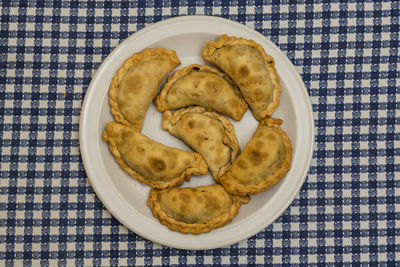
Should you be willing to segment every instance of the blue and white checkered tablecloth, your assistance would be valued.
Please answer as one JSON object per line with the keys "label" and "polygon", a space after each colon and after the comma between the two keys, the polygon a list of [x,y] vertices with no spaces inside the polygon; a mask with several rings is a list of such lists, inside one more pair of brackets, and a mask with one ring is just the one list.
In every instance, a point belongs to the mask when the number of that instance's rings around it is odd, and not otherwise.
{"label": "blue and white checkered tablecloth", "polygon": [[[2,0],[1,4],[0,59],[0,266],[99,265],[109,266],[176,265],[287,265],[400,265],[400,108],[399,1],[281,1],[125,1],[16,1]],[[79,151],[78,129],[81,104],[93,74],[103,60],[120,42],[139,29],[166,18],[191,14],[221,16],[244,24],[260,32],[279,46],[293,62],[303,79],[309,92],[314,114],[316,130],[315,150],[307,180],[291,205],[273,224],[247,240],[226,248],[203,251],[189,251],[166,248],[143,239],[120,224],[104,207],[88,184]]]}

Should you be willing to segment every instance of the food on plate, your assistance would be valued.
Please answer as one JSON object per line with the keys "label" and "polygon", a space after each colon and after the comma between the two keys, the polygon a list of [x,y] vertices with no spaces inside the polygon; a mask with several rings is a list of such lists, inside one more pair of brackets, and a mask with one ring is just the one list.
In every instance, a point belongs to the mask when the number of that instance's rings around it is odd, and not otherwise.
{"label": "food on plate", "polygon": [[240,120],[248,107],[235,83],[224,73],[214,67],[203,65],[193,64],[175,72],[169,77],[168,82],[164,84],[163,88],[155,100],[155,104],[158,110],[162,112],[171,109],[175,109],[193,105],[203,106],[212,109],[229,116],[236,120]]}
{"label": "food on plate", "polygon": [[[279,105],[281,89],[273,58],[265,52],[262,46],[251,40],[223,35],[218,40],[208,42],[202,52],[203,59],[217,66],[193,64],[174,72],[157,95],[160,85],[174,68],[181,64],[175,51],[162,48],[147,48],[128,58],[113,77],[109,91],[109,102],[115,121],[107,124],[103,137],[115,159],[125,172],[142,183],[152,187],[147,200],[147,204],[156,218],[171,230],[187,234],[201,234],[226,225],[238,214],[241,204],[249,203],[251,194],[257,194],[268,189],[284,177],[291,168],[292,152],[291,142],[286,134],[280,127],[282,120],[270,118]],[[158,111],[163,112],[162,128],[183,141],[196,152],[190,152],[167,146],[149,138],[141,133],[142,126],[148,107],[153,100]],[[241,153],[233,126],[227,116],[237,121],[241,120],[249,106],[259,124],[257,129]],[[208,173],[209,168],[216,184],[205,186],[176,188],[193,175],[202,175]]]}
{"label": "food on plate", "polygon": [[116,160],[127,173],[138,180],[143,184],[147,184],[154,188],[163,189],[179,185],[183,183],[185,179],[189,180],[191,174],[197,175],[206,174],[208,171],[208,167],[202,156],[198,153],[181,150],[164,145],[149,138],[132,128],[116,122],[109,122],[103,134],[103,139],[109,144],[109,148]]}
{"label": "food on plate", "polygon": [[241,204],[249,201],[250,197],[241,197],[229,195],[221,185],[213,185],[188,188],[176,188],[160,190],[151,189],[147,202],[155,217],[157,217],[162,224],[166,225],[169,229],[187,234],[197,234],[204,233],[223,226],[229,223],[238,212]]}
{"label": "food on plate", "polygon": [[218,182],[219,177],[226,171],[235,160],[240,151],[240,148],[234,131],[234,127],[226,117],[212,110],[197,106],[193,106],[186,108],[180,109],[174,112],[168,111],[164,112],[163,117],[162,128],[169,131],[173,135],[182,140],[197,152],[201,154],[207,163],[216,182]]}
{"label": "food on plate", "polygon": [[222,35],[217,41],[208,42],[204,48],[202,55],[205,60],[216,65],[224,71],[238,86],[243,96],[253,113],[256,119],[260,120],[267,117],[271,117],[272,113],[279,106],[279,97],[281,93],[281,88],[279,82],[279,78],[276,71],[273,58],[265,52],[262,46],[253,41],[242,38],[230,37],[226,35]]}
{"label": "food on plate", "polygon": [[142,128],[143,121],[149,105],[153,100],[161,83],[173,69],[177,67],[181,63],[174,50],[169,50],[160,47],[155,49],[147,48],[140,52],[136,53],[125,61],[123,65],[119,68],[112,80],[109,90],[109,102],[111,107],[111,111],[116,121],[132,127],[140,132]]}
{"label": "food on plate", "polygon": [[291,166],[292,150],[291,142],[283,130],[278,126],[283,122],[279,119],[274,119],[268,118],[261,121],[258,127],[252,137],[236,160],[228,170],[220,178],[220,182],[230,194],[239,195],[256,194],[266,190],[283,178],[289,170]]}

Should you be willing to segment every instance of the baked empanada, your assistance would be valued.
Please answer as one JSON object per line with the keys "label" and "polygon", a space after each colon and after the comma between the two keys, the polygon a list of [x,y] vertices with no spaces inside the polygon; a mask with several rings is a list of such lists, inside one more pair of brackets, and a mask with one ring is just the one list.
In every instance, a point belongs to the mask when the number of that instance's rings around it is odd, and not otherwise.
{"label": "baked empanada", "polygon": [[178,110],[173,113],[170,111],[163,112],[163,119],[162,128],[183,141],[193,149],[201,154],[207,163],[216,182],[218,182],[218,178],[226,171],[235,160],[240,150],[233,126],[225,116],[221,115],[214,111],[198,106],[193,106]]}
{"label": "baked empanada", "polygon": [[289,139],[286,134],[279,126],[282,122],[281,120],[268,118],[260,121],[259,125],[252,137],[241,153],[225,174],[220,177],[220,182],[229,193],[237,195],[256,194],[266,190],[284,177],[291,167],[292,147]]}
{"label": "baked empanada", "polygon": [[253,113],[256,119],[260,120],[266,117],[270,117],[279,104],[279,96],[281,92],[281,88],[279,82],[279,78],[276,72],[273,58],[265,52],[263,48],[252,40],[247,40],[243,38],[231,37],[223,35],[215,42],[208,42],[204,48],[202,56],[206,60],[216,65],[224,71],[238,86],[243,96]]}
{"label": "baked empanada", "polygon": [[181,63],[174,50],[168,50],[160,47],[153,49],[147,48],[127,59],[117,72],[113,78],[109,90],[109,102],[111,107],[111,111],[116,121],[132,127],[139,131],[141,130],[145,115],[149,105],[157,93],[160,84],[172,70]]}
{"label": "baked empanada", "polygon": [[175,109],[188,106],[195,105],[206,107],[217,111],[227,115],[236,120],[240,120],[248,108],[247,104],[241,96],[240,91],[232,80],[225,74],[216,68],[210,66],[194,64],[175,72],[171,75],[161,91],[155,100],[155,104],[158,110],[162,112],[171,109]]}
{"label": "baked empanada", "polygon": [[242,203],[248,203],[250,197],[244,197],[232,196],[227,193],[221,185],[215,185],[195,187],[196,188],[176,188],[160,190],[151,190],[147,202],[155,217],[159,219],[162,224],[166,225],[169,229],[187,234],[197,234],[204,233],[223,226],[229,223],[238,212]]}
{"label": "baked empanada", "polygon": [[208,173],[208,167],[202,156],[198,153],[181,150],[163,145],[149,138],[132,128],[115,122],[111,122],[107,124],[106,129],[103,134],[103,139],[109,143],[109,147],[116,160],[126,172],[144,184],[148,184],[152,187],[161,189],[168,188],[182,184],[185,179],[189,180],[191,174],[199,175]]}

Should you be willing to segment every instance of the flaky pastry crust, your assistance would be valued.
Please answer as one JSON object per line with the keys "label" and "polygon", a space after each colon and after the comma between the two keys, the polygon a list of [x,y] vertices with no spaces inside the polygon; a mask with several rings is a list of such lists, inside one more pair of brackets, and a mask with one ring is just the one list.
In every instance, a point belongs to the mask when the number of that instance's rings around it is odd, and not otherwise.
{"label": "flaky pastry crust", "polygon": [[[181,63],[174,50],[168,50],[159,46],[158,48],[147,48],[140,52],[134,54],[123,63],[114,76],[110,85],[108,94],[109,96],[109,103],[111,108],[111,112],[115,120],[125,125],[130,126],[140,131],[142,127],[143,120],[148,107],[157,93],[159,85],[174,68],[181,64]],[[125,86],[126,95],[121,95],[120,88],[126,77],[130,74],[129,72],[135,73],[131,79],[129,86]],[[128,109],[123,107],[128,105]]]}
{"label": "flaky pastry crust", "polygon": [[[238,158],[228,171],[220,178],[220,182],[230,194],[238,195],[257,194],[268,189],[282,179],[291,168],[292,152],[292,148],[291,143],[285,132],[278,126],[283,122],[279,119],[268,118],[261,121],[252,138],[243,150],[242,154]],[[267,149],[268,143],[264,144],[258,140],[265,140],[271,136],[276,140],[275,134],[280,135],[280,138],[277,151],[278,159],[272,160],[269,165],[263,165],[268,159],[266,158],[272,156],[267,154],[272,151]],[[258,167],[261,167],[258,176],[251,173],[256,172]],[[269,127],[268,132],[262,130]],[[276,134],[271,133],[271,129]],[[272,173],[268,172],[272,169]]]}
{"label": "flaky pastry crust", "polygon": [[[197,175],[207,174],[208,170],[208,166],[200,154],[193,152],[185,151],[166,146],[150,139],[132,128],[115,122],[109,122],[103,134],[103,140],[109,143],[109,148],[116,161],[122,168],[126,172],[132,177],[138,180],[142,183],[158,189],[163,189],[181,185],[185,180],[189,181],[192,174]],[[171,177],[167,174],[166,177],[151,177],[148,173],[154,172],[153,176],[158,172],[168,174],[168,170],[173,170],[177,166],[180,154],[182,159],[188,162],[180,163],[180,167],[177,172],[181,172],[176,175]],[[124,145],[127,147],[128,152],[121,152]],[[141,154],[128,154],[133,152]],[[136,166],[135,170],[132,165]],[[149,153],[145,152],[149,149]]]}
{"label": "flaky pastry crust", "polygon": [[266,105],[264,109],[260,111],[255,111],[253,104],[254,101],[247,97],[243,89],[238,82],[237,78],[234,77],[238,75],[237,73],[232,74],[228,74],[238,85],[242,92],[242,94],[252,110],[254,115],[257,120],[260,120],[267,117],[271,117],[272,113],[276,110],[279,105],[280,100],[279,99],[282,90],[279,82],[280,80],[276,70],[274,60],[272,56],[267,54],[261,45],[258,44],[252,40],[245,39],[232,36],[228,36],[224,34],[216,41],[211,41],[207,43],[203,50],[202,56],[205,60],[215,64],[226,72],[228,71],[218,64],[213,56],[216,50],[220,49],[224,47],[240,45],[246,45],[256,49],[265,61],[270,77],[273,87],[273,92],[272,101]]}
{"label": "flaky pastry crust", "polygon": [[170,111],[165,111],[163,114],[162,128],[169,131],[173,135],[179,138],[203,156],[207,163],[211,171],[216,182],[218,182],[220,176],[227,171],[227,170],[235,160],[240,150],[233,126],[225,116],[219,114],[215,111],[198,106],[191,106],[193,107],[183,108],[178,110],[173,113]]}
{"label": "flaky pastry crust", "polygon": [[214,67],[206,65],[193,64],[182,69],[176,71],[170,76],[160,92],[156,97],[154,102],[158,110],[162,112],[167,110],[180,108],[193,105],[201,106],[212,109],[229,116],[236,120],[240,120],[245,112],[247,111],[248,105],[242,97],[240,91],[237,86],[225,73]]}
{"label": "flaky pastry crust", "polygon": [[[175,188],[164,190],[151,190],[146,204],[150,207],[154,216],[159,219],[160,223],[166,226],[171,230],[180,232],[186,234],[199,234],[209,232],[214,229],[225,226],[227,224],[232,221],[233,217],[237,215],[242,204],[248,203],[250,201],[250,197],[231,196],[219,185],[213,185],[209,186],[203,186],[195,188]],[[195,202],[201,200],[202,202],[207,200],[209,194],[199,192],[207,190],[219,191],[217,197],[207,205],[201,207],[201,203],[194,203],[194,209],[205,209],[204,210],[195,211],[200,215],[199,217],[191,220],[198,220],[203,222],[185,222],[184,215],[180,214],[178,210],[185,208],[184,204]],[[171,193],[176,195],[171,198],[176,197],[173,203],[163,203],[164,197],[163,199],[162,194],[169,194]],[[215,212],[215,216],[210,216],[205,220],[201,218],[201,214],[207,216],[210,212],[214,214]],[[191,195],[192,191],[197,191],[196,195]]]}

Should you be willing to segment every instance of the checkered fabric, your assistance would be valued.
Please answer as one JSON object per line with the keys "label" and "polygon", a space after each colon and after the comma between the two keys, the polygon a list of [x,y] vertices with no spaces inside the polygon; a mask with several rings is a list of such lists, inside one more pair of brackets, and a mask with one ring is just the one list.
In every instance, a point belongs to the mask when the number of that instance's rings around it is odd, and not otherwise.
{"label": "checkered fabric", "polygon": [[[281,1],[186,1],[182,0],[154,1],[18,1],[2,0],[1,4],[0,57],[0,266],[102,265],[106,266],[179,265],[295,265],[371,265],[392,266],[400,263],[400,119],[399,1],[393,1]],[[88,184],[79,151],[78,129],[81,104],[93,74],[103,60],[120,42],[139,29],[166,18],[191,14],[221,16],[244,24],[259,31],[282,49],[294,64],[308,88],[315,118],[316,134],[315,150],[307,180],[291,205],[273,224],[247,240],[226,248],[203,251],[189,251],[166,248],[143,239],[120,224],[104,207]]]}

